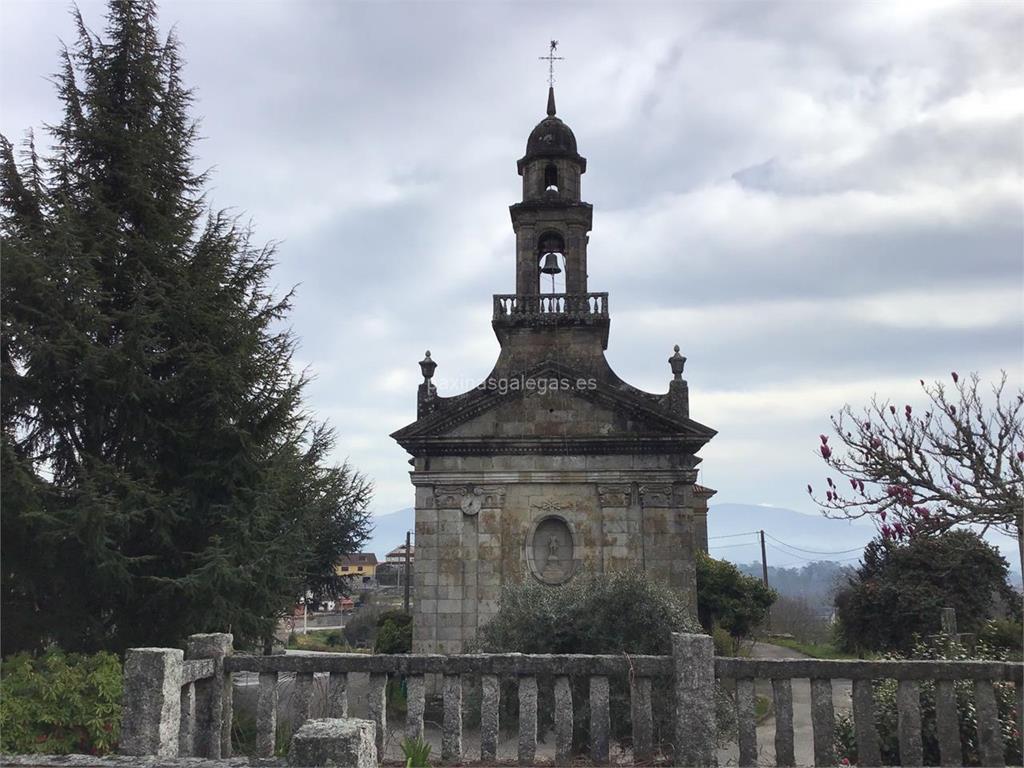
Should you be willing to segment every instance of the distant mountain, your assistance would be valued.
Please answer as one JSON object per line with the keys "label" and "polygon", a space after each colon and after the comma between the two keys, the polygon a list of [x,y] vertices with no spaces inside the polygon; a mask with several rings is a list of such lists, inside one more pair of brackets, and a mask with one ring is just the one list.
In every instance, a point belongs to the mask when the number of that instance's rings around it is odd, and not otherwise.
{"label": "distant mountain", "polygon": [[383,560],[386,553],[405,543],[406,531],[414,531],[414,521],[415,517],[413,508],[405,508],[392,513],[373,516],[374,529],[369,539],[362,551],[375,553],[379,560]]}
{"label": "distant mountain", "polygon": [[708,515],[709,550],[712,556],[739,564],[762,561],[758,530],[765,530],[766,554],[769,566],[799,567],[811,562],[826,561],[855,564],[863,547],[877,534],[870,522],[828,519],[821,515],[809,515],[785,508],[755,505],[722,503],[711,505]]}

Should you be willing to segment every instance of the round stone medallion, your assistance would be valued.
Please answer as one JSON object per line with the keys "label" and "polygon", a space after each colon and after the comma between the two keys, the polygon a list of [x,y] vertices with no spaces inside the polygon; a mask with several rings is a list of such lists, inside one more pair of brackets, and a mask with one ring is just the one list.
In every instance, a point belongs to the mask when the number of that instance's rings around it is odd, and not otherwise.
{"label": "round stone medallion", "polygon": [[574,542],[572,532],[566,520],[560,516],[550,515],[538,521],[527,542],[527,557],[531,572],[542,582],[550,584],[561,584],[571,578],[575,571]]}

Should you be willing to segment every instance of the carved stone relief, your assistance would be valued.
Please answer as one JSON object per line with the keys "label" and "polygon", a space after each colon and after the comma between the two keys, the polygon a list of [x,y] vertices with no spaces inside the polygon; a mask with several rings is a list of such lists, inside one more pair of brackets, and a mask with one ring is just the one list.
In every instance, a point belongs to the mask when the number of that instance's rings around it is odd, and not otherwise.
{"label": "carved stone relief", "polygon": [[550,515],[539,520],[527,540],[527,558],[532,574],[541,581],[548,584],[562,584],[574,575],[576,568],[574,536],[567,521],[559,515]]}
{"label": "carved stone relief", "polygon": [[459,509],[468,516],[476,515],[483,509],[493,509],[500,508],[503,503],[505,492],[504,486],[435,486],[434,491],[436,509]]}
{"label": "carved stone relief", "polygon": [[619,484],[615,485],[606,485],[598,486],[598,492],[599,502],[602,507],[627,507],[630,503],[630,486],[627,484]]}
{"label": "carved stone relief", "polygon": [[652,484],[640,486],[640,495],[644,507],[671,507],[673,502],[673,497],[672,486],[669,484]]}

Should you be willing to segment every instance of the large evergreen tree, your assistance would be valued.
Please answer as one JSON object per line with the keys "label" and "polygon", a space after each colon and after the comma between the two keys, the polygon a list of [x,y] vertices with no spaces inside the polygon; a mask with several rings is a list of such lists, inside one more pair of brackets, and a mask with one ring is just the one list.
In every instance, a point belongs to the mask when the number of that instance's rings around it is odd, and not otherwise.
{"label": "large evergreen tree", "polygon": [[64,115],[51,129],[53,149],[40,158],[31,136],[20,155],[0,136],[0,235],[2,239],[2,527],[4,652],[55,640],[67,648],[92,649],[175,643],[191,632],[221,630],[252,641],[265,636],[302,591],[330,586],[333,561],[366,540],[370,484],[347,466],[329,466],[332,432],[309,419],[301,404],[305,379],[291,368],[295,339],[284,324],[292,296],[274,297],[267,286],[274,248],[253,245],[250,231],[222,212],[209,212],[202,192],[207,176],[192,170],[196,126],[189,114],[191,94],[182,84],[178,42],[172,36],[160,41],[153,0],[111,0],[104,37],[89,32],[77,12],[78,38],[55,77]]}

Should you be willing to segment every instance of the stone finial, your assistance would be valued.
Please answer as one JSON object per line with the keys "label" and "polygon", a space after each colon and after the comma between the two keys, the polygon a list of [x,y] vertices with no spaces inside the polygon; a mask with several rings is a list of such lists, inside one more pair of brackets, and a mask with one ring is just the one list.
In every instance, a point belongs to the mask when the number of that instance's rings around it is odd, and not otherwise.
{"label": "stone finial", "polygon": [[680,381],[682,380],[682,374],[685,366],[686,358],[680,354],[680,349],[679,345],[674,345],[674,355],[668,359],[675,380]]}
{"label": "stone finial", "polygon": [[425,353],[425,358],[421,361],[419,363],[425,384],[429,384],[432,377],[437,366],[437,363],[431,359],[431,354],[428,349]]}
{"label": "stone finial", "polygon": [[289,766],[351,766],[355,768],[377,768],[378,758],[376,725],[373,721],[358,719],[316,719],[306,721],[293,736],[288,758]]}

